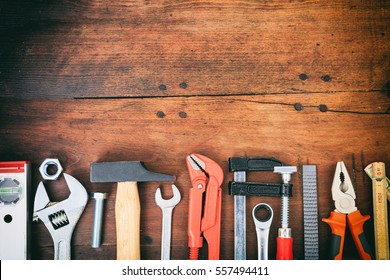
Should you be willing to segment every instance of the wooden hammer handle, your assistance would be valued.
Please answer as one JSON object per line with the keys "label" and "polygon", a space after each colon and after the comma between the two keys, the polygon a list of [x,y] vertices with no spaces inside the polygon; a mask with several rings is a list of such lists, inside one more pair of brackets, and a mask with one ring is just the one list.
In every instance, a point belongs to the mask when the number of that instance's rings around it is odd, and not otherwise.
{"label": "wooden hammer handle", "polygon": [[117,245],[117,260],[140,260],[140,204],[137,186],[137,182],[118,182],[115,207],[116,223]]}

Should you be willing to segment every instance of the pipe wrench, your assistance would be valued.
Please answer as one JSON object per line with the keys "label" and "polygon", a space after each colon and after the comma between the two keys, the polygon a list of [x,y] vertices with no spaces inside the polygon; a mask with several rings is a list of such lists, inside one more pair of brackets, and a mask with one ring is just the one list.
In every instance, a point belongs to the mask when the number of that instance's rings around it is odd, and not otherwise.
{"label": "pipe wrench", "polygon": [[202,155],[196,154],[192,154],[186,157],[187,166],[192,184],[192,188],[190,189],[189,202],[188,227],[188,245],[190,249],[189,260],[197,260],[199,257],[199,250],[203,245],[203,236],[208,244],[208,259],[213,260],[218,260],[220,256],[220,238],[221,216],[221,210],[222,194],[221,187],[224,176],[222,169],[216,162]]}
{"label": "pipe wrench", "polygon": [[86,205],[88,198],[87,190],[82,185],[82,184],[69,174],[63,173],[66,182],[70,191],[70,194],[68,198],[59,202],[51,202],[45,189],[43,182],[39,184],[35,197],[34,204],[34,210],[33,221],[41,220],[43,222],[50,233],[54,243],[54,260],[71,260],[71,240],[74,229]]}

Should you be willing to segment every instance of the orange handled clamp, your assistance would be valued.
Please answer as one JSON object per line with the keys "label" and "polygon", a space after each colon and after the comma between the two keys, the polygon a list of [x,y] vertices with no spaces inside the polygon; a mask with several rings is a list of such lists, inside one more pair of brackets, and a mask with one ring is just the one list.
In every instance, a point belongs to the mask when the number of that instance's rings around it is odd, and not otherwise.
{"label": "orange handled clamp", "polygon": [[220,237],[221,215],[221,208],[222,196],[221,187],[224,175],[220,166],[212,160],[202,155],[196,154],[187,155],[186,161],[192,185],[189,197],[188,226],[188,245],[190,249],[190,260],[197,260],[199,257],[199,250],[203,245],[203,236],[208,244],[208,259],[213,260],[218,260],[220,256]]}
{"label": "orange handled clamp", "polygon": [[331,212],[330,217],[321,219],[330,226],[332,233],[330,241],[330,259],[341,260],[343,251],[346,227],[347,222],[355,244],[359,253],[360,259],[371,260],[372,256],[371,250],[365,235],[363,227],[365,222],[370,219],[369,215],[362,215],[355,205],[355,200],[356,196],[353,187],[352,183],[345,166],[343,162],[338,162],[337,164],[332,186],[332,197],[335,202],[335,210]]}

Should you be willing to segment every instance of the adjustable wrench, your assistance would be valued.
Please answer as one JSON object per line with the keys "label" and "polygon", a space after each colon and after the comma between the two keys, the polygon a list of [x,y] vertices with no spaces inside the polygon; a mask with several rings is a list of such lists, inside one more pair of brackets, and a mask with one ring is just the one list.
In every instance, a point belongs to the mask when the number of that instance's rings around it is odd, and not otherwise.
{"label": "adjustable wrench", "polygon": [[88,194],[82,184],[69,174],[63,173],[66,182],[70,191],[70,194],[68,198],[60,202],[51,202],[42,181],[39,185],[35,196],[34,205],[33,221],[41,220],[45,225],[50,233],[54,243],[54,260],[71,260],[71,240],[74,229],[84,209],[88,199]]}
{"label": "adjustable wrench", "polygon": [[164,200],[162,197],[160,188],[157,188],[155,195],[155,201],[157,205],[161,208],[162,212],[162,229],[161,250],[161,260],[169,260],[170,258],[171,231],[172,225],[172,216],[173,208],[180,202],[181,198],[180,192],[176,186],[172,184],[173,196],[170,200]]}
{"label": "adjustable wrench", "polygon": [[268,260],[268,246],[269,232],[273,217],[273,211],[269,204],[261,203],[256,205],[253,209],[252,214],[254,222],[256,228],[258,247],[258,260]]}

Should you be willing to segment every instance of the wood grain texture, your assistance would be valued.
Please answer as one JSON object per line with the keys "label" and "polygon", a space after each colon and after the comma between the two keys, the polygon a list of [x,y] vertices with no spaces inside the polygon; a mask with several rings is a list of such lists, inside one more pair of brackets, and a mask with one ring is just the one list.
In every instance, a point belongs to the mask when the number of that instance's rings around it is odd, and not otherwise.
{"label": "wood grain texture", "polygon": [[117,246],[117,260],[140,260],[140,210],[140,200],[138,191],[137,182],[118,182],[117,187],[115,205],[116,226]]}
{"label": "wood grain texture", "polygon": [[30,3],[23,1],[2,1],[0,8],[1,17],[0,26],[0,95],[26,98],[69,97],[230,95],[269,93],[332,92],[357,92],[372,90],[382,90],[389,81],[389,49],[390,3],[386,1],[339,0],[327,1],[235,1],[231,0],[193,1],[104,1],[100,0],[82,1],[42,1]]}
{"label": "wood grain texture", "polygon": [[[233,174],[228,172],[228,158],[232,156],[272,156],[292,165],[317,164],[318,171],[319,218],[328,216],[333,207],[330,189],[337,161],[344,160],[355,185],[358,206],[363,214],[372,214],[371,181],[362,170],[370,163],[379,160],[390,163],[389,145],[390,133],[389,97],[376,92],[364,92],[357,94],[350,92],[333,94],[292,94],[228,97],[183,97],[167,98],[88,100],[78,99],[1,99],[0,112],[4,117],[0,119],[0,159],[6,160],[31,159],[33,175],[33,187],[37,186],[40,179],[38,166],[47,157],[58,157],[67,172],[78,179],[88,190],[109,192],[105,212],[103,243],[100,249],[95,250],[90,247],[93,213],[93,203],[89,202],[73,236],[73,256],[77,259],[116,259],[115,212],[116,185],[89,183],[89,164],[96,161],[143,160],[148,170],[177,175],[176,183],[183,198],[173,211],[172,259],[188,259],[187,236],[188,190],[191,186],[185,162],[186,155],[193,152],[204,154],[219,163],[224,170],[225,178],[223,185],[221,259],[233,259],[233,197],[228,195],[227,185],[233,178]],[[141,205],[141,259],[158,259],[160,255],[161,227],[161,212],[153,199],[158,184],[144,183],[139,186]],[[265,202],[273,206],[275,219],[271,229],[269,253],[271,260],[275,258],[275,242],[280,214],[280,198],[268,198],[250,197],[247,201],[247,225],[248,259],[257,259],[255,230],[250,215],[251,210],[258,202]],[[293,176],[293,196],[290,200],[290,220],[294,242],[294,258],[303,259],[302,212],[302,197],[301,176],[300,172]],[[32,257],[40,259],[52,259],[52,242],[45,227],[38,223],[33,226],[34,249]],[[325,258],[330,231],[327,225],[319,222],[321,258]],[[277,182],[281,179],[275,174],[250,174],[248,179]],[[58,199],[66,197],[67,189],[60,185],[54,185],[51,189],[51,195]],[[358,258],[352,241],[347,240],[344,258]],[[366,225],[369,242],[373,246],[373,225],[371,219]],[[168,185],[162,184],[163,197],[170,197]],[[205,247],[201,251],[201,258],[207,258],[207,251]],[[301,110],[297,110],[297,103],[301,104]]]}

